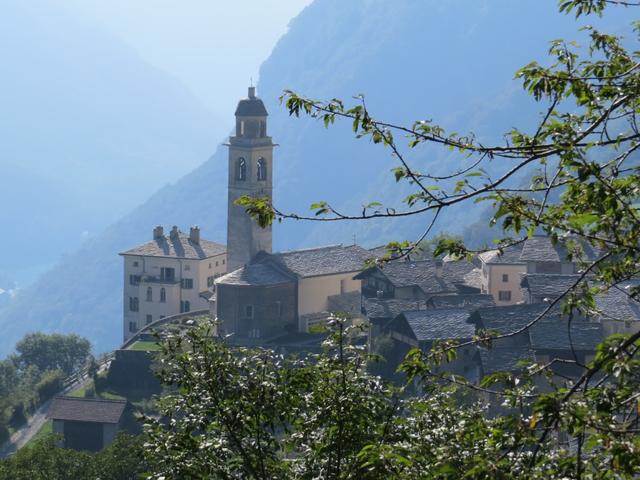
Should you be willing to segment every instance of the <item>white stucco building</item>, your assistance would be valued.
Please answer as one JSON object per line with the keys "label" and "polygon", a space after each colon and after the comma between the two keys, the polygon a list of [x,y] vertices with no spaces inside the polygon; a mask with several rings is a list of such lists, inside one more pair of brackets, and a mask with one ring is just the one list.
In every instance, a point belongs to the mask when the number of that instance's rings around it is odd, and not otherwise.
{"label": "white stucco building", "polygon": [[123,339],[127,339],[145,325],[164,317],[190,311],[209,309],[209,299],[213,293],[215,278],[226,273],[226,246],[200,238],[200,231],[198,227],[192,227],[188,235],[180,232],[176,226],[165,236],[162,225],[153,229],[153,240],[119,254],[124,258],[123,321]]}

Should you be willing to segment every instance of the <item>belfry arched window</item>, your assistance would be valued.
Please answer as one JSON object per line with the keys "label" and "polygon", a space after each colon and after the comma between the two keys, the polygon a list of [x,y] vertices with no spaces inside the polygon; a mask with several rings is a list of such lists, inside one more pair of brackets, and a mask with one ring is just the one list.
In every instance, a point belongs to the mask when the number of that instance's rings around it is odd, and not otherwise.
{"label": "belfry arched window", "polygon": [[259,181],[263,181],[267,179],[267,167],[266,162],[264,158],[260,158],[257,162],[257,180]]}
{"label": "belfry arched window", "polygon": [[246,180],[247,167],[246,162],[244,158],[239,158],[237,164],[237,174],[236,176],[237,180],[244,181]]}

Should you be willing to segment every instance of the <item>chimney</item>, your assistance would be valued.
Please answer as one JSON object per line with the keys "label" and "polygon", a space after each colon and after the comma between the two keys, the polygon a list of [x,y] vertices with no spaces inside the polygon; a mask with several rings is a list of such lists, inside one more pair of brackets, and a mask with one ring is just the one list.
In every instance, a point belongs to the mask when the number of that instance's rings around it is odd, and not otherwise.
{"label": "chimney", "polygon": [[254,99],[255,97],[255,88],[254,86],[250,86],[249,88],[248,86],[248,96],[250,99]]}
{"label": "chimney", "polygon": [[192,243],[197,244],[201,243],[200,242],[200,231],[199,226],[195,225],[197,226],[192,226],[190,229],[190,233],[189,237]]}
{"label": "chimney", "polygon": [[153,239],[159,239],[163,237],[164,235],[163,225],[157,225],[153,230]]}
{"label": "chimney", "polygon": [[179,234],[178,227],[174,225],[171,230],[170,233],[170,238],[173,239],[177,239]]}

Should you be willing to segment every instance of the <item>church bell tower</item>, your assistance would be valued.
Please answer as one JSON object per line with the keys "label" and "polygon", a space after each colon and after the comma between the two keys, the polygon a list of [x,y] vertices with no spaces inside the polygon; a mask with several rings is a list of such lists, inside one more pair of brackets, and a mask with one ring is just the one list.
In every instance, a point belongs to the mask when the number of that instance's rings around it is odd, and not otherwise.
{"label": "church bell tower", "polygon": [[227,271],[231,272],[247,264],[254,255],[261,251],[272,252],[272,231],[271,226],[263,229],[247,214],[244,207],[236,205],[235,201],[240,197],[246,195],[272,198],[273,148],[272,138],[267,135],[267,111],[262,101],[255,94],[255,87],[248,87],[248,98],[240,100],[235,112],[236,122],[235,136],[231,136],[229,143],[227,247]]}

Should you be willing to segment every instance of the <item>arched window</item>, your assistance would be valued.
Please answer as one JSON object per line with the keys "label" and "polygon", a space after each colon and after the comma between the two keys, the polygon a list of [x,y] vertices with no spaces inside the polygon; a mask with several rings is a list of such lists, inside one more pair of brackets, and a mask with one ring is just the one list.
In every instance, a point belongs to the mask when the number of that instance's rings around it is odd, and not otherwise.
{"label": "arched window", "polygon": [[260,158],[257,162],[257,180],[260,181],[265,181],[267,178],[267,169],[266,162],[264,158]]}
{"label": "arched window", "polygon": [[245,159],[243,158],[239,158],[237,164],[237,175],[236,173],[237,180],[241,181],[245,181],[246,179],[247,168]]}
{"label": "arched window", "polygon": [[166,302],[166,292],[165,288],[161,288],[160,293],[160,302]]}
{"label": "arched window", "polygon": [[148,302],[152,302],[153,300],[152,286],[147,288],[146,297],[146,301]]}

